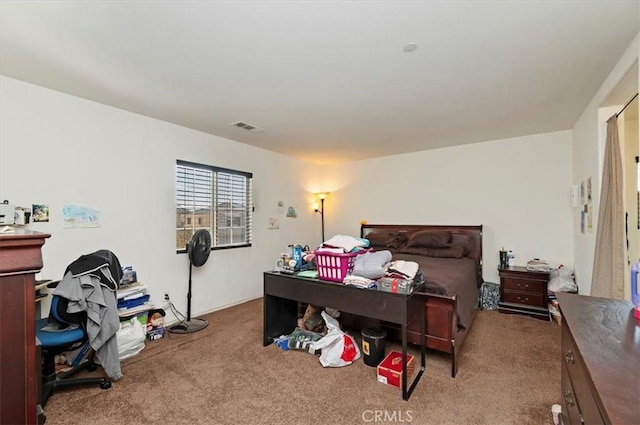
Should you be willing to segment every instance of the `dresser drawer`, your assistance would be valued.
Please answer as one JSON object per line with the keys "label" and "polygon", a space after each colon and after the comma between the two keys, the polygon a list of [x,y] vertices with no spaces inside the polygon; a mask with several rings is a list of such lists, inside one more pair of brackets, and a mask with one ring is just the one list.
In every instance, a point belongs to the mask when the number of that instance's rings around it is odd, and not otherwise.
{"label": "dresser drawer", "polygon": [[512,303],[519,304],[528,305],[536,307],[546,307],[545,299],[544,295],[540,294],[523,292],[513,291],[504,290],[503,295],[503,301],[507,303]]}
{"label": "dresser drawer", "polygon": [[589,386],[586,374],[586,368],[577,348],[575,347],[565,323],[563,323],[562,336],[562,351],[563,371],[565,368],[571,384],[572,391],[580,413],[585,424],[604,424],[595,400]]}
{"label": "dresser drawer", "polygon": [[572,386],[565,365],[562,365],[561,376],[561,392],[563,405],[561,410],[563,425],[574,425],[572,424],[581,425],[582,423],[580,413],[576,402]]}
{"label": "dresser drawer", "polygon": [[543,281],[535,280],[522,279],[510,277],[506,277],[502,279],[501,283],[504,287],[504,290],[511,290],[527,292],[531,293],[544,294],[547,292],[547,282]]}

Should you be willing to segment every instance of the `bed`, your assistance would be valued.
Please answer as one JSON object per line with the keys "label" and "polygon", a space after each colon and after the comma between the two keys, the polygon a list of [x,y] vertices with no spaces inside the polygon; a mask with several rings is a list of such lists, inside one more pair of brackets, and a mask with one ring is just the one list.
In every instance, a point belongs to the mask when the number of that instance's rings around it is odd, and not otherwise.
{"label": "bed", "polygon": [[[363,224],[361,228],[361,236],[370,240],[372,248],[376,250],[387,249],[391,252],[394,260],[407,260],[417,262],[424,276],[425,285],[421,291],[424,297],[426,312],[426,343],[428,348],[451,354],[451,376],[456,377],[458,364],[457,359],[465,339],[470,329],[478,307],[479,289],[482,284],[482,225],[464,225],[458,226],[436,225],[397,225]],[[373,323],[361,317],[346,315],[340,317],[344,327],[359,328],[370,326],[381,326],[387,331],[390,338],[399,339],[401,330],[395,325],[384,322]],[[408,339],[410,343],[420,344],[419,323],[414,323],[409,326]]]}

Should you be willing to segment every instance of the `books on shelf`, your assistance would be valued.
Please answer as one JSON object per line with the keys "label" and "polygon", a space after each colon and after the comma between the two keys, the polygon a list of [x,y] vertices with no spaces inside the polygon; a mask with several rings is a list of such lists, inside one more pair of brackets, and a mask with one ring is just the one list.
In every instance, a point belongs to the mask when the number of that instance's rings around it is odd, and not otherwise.
{"label": "books on shelf", "polygon": [[150,302],[150,296],[147,291],[147,286],[141,282],[138,281],[127,284],[120,285],[117,291],[117,306],[120,319],[130,317],[152,309],[154,306],[152,302]]}
{"label": "books on shelf", "polygon": [[122,285],[117,289],[117,299],[121,299],[137,294],[142,293],[146,293],[147,289],[146,285],[141,282],[135,282],[130,284]]}

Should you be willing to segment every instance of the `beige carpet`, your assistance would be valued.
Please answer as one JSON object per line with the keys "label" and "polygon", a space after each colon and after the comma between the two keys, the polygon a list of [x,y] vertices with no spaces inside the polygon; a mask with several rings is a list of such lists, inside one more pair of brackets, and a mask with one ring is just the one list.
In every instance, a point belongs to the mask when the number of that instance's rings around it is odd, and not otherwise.
{"label": "beige carpet", "polygon": [[361,359],[349,367],[323,369],[315,355],[297,351],[283,351],[273,345],[262,347],[262,300],[260,299],[207,315],[210,325],[205,330],[189,335],[170,334],[168,338],[152,342],[137,356],[122,362],[124,377],[107,390],[91,387],[69,389],[53,394],[45,408],[48,425],[65,424],[190,424],[355,424],[378,423],[449,424],[498,424],[539,425],[552,424],[550,409],[552,404],[560,402],[560,326],[522,316],[479,310],[459,360],[459,372],[455,379],[450,377],[449,356],[428,351],[426,371],[409,401],[402,401],[400,390],[377,382],[374,368],[365,365]]}

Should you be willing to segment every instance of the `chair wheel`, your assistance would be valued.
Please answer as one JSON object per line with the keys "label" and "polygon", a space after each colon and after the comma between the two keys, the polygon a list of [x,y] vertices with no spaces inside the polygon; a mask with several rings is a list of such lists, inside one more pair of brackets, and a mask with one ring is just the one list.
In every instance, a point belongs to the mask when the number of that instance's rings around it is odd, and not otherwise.
{"label": "chair wheel", "polygon": [[111,388],[112,385],[110,381],[105,380],[100,384],[100,388],[104,390]]}
{"label": "chair wheel", "polygon": [[87,365],[87,369],[89,372],[93,372],[97,370],[97,365],[94,363],[89,363],[91,364]]}

